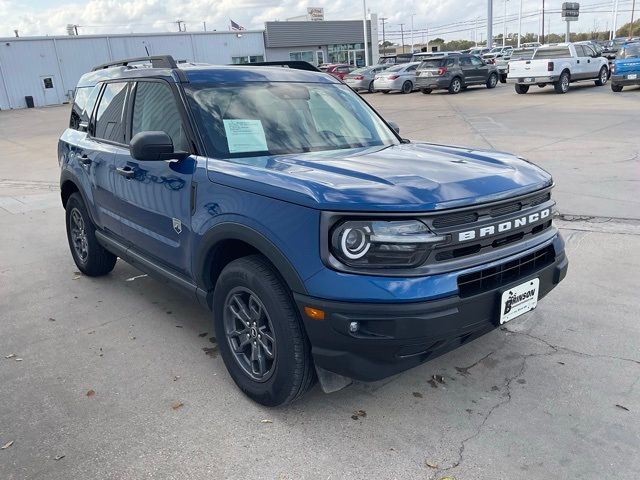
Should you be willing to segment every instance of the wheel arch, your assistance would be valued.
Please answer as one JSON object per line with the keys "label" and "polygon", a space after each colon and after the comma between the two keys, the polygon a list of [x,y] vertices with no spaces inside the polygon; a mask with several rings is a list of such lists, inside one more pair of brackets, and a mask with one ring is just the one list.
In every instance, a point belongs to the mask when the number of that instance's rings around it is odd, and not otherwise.
{"label": "wheel arch", "polygon": [[82,184],[75,175],[68,170],[63,170],[60,180],[60,192],[63,208],[65,208],[70,196],[74,193],[79,193],[84,203],[91,220],[96,225],[97,225],[92,206],[92,204],[87,197],[84,190],[81,186]]}
{"label": "wheel arch", "polygon": [[195,282],[207,292],[207,302],[211,307],[212,294],[218,277],[226,265],[232,261],[253,254],[259,254],[265,257],[273,266],[290,290],[297,293],[305,293],[306,289],[303,282],[298,273],[281,250],[262,234],[249,226],[234,222],[224,222],[214,226],[204,234],[194,258]]}

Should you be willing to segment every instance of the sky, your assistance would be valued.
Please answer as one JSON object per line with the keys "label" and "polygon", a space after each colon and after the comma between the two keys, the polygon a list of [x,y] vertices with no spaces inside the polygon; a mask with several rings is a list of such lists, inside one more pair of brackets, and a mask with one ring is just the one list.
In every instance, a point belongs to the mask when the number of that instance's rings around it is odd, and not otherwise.
{"label": "sky", "polygon": [[[96,0],[0,0],[0,37],[14,36],[14,29],[18,29],[20,36],[45,35],[66,35],[66,24],[76,24],[80,34],[91,34],[178,31],[176,20],[184,20],[188,31],[203,31],[205,21],[207,29],[228,30],[230,18],[247,29],[262,29],[265,21],[280,20],[306,14],[306,7],[324,7],[326,20],[362,19],[362,2],[358,0]],[[427,36],[453,39],[482,40],[486,38],[486,29],[482,24],[487,12],[487,0],[367,0],[367,11],[387,18],[385,26],[387,40],[399,42],[401,25],[405,33],[405,44],[410,42],[411,22],[413,13],[414,39],[416,43]],[[612,21],[612,0],[586,0],[581,3],[581,19],[573,25],[572,31],[587,32],[596,28],[602,30],[609,29]],[[541,0],[523,0],[523,32],[538,32],[540,23],[539,18]],[[561,0],[546,0],[544,8],[552,10],[546,17],[553,32],[564,33],[565,27],[560,17]],[[507,32],[516,32],[518,25],[517,18],[520,0],[507,0]],[[503,33],[504,0],[494,0],[494,34]],[[631,0],[620,0],[618,26],[630,21]],[[480,19],[476,28],[476,18]]]}

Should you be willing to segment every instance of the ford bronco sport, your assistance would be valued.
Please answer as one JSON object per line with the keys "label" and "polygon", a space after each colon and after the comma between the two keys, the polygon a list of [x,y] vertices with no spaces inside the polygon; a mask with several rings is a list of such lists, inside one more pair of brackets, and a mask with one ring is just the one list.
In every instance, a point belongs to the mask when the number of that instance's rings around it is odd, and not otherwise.
{"label": "ford bronco sport", "polygon": [[333,391],[352,380],[373,381],[406,370],[474,339],[530,310],[564,278],[568,264],[563,241],[552,222],[552,176],[534,165],[510,154],[408,141],[351,89],[326,73],[265,66],[178,66],[170,56],[126,60],[97,67],[78,81],[70,123],[58,142],[62,199],[71,254],[79,270],[92,277],[110,273],[119,257],[140,269],[178,287],[211,311],[222,357],[235,383],[253,400],[271,406],[286,404],[301,396],[318,378],[325,391]]}

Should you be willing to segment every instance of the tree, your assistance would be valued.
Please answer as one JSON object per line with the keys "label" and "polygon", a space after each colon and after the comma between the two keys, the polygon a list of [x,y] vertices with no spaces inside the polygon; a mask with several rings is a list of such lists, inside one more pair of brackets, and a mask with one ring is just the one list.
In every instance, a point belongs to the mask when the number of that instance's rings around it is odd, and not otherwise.
{"label": "tree", "polygon": [[382,48],[386,48],[387,47],[393,46],[393,43],[389,41],[385,41],[380,44],[380,45]]}
{"label": "tree", "polygon": [[615,36],[622,37],[626,37],[630,36],[631,37],[640,35],[640,19],[633,22],[633,28],[630,34],[630,21],[618,29]]}
{"label": "tree", "polygon": [[429,43],[439,43],[444,44],[445,42],[445,40],[441,38],[438,37],[434,39]]}

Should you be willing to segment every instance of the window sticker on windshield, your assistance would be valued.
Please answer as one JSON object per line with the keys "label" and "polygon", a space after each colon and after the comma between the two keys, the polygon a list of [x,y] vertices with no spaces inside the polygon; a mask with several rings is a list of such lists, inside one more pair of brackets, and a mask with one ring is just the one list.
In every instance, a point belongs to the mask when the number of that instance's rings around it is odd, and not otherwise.
{"label": "window sticker on windshield", "polygon": [[232,119],[223,119],[229,149],[229,153],[260,152],[268,150],[264,129],[260,120]]}

